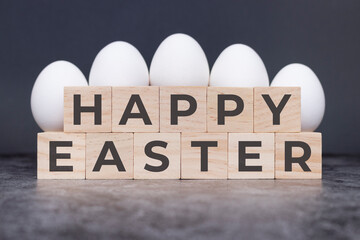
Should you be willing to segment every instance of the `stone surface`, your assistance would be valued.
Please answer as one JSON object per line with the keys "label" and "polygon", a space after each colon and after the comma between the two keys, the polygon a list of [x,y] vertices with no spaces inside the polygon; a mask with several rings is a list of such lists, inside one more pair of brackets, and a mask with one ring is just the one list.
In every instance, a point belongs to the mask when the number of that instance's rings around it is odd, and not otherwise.
{"label": "stone surface", "polygon": [[95,239],[104,238],[143,239],[307,239],[356,239],[360,233],[360,158],[350,157],[324,157],[323,180],[36,180],[36,161],[35,156],[1,157],[0,162],[0,239]]}

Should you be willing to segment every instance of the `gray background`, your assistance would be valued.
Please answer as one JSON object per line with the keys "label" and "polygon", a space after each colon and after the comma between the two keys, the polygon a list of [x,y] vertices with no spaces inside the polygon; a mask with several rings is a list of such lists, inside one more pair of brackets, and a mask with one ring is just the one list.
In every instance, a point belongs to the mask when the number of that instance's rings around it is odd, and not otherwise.
{"label": "gray background", "polygon": [[87,77],[93,60],[99,50],[112,41],[121,40],[128,41],[138,48],[149,65],[156,49],[162,40],[169,35],[178,32],[184,32],[194,37],[204,49],[211,67],[222,50],[233,43],[244,43],[255,49],[262,58],[267,68],[271,80],[284,65],[295,62],[304,63],[313,69],[320,79],[325,90],[327,107],[323,122],[319,129],[323,134],[323,149],[325,153],[360,154],[359,142],[360,96],[359,92],[360,82],[360,1],[351,0],[285,1],[238,1],[184,0],[102,1],[38,1],[6,1],[0,0],[0,154],[18,154],[36,151],[36,133],[40,131],[32,117],[30,107],[30,97],[32,86],[37,76],[44,67],[53,61],[62,59],[70,61],[79,67]]}

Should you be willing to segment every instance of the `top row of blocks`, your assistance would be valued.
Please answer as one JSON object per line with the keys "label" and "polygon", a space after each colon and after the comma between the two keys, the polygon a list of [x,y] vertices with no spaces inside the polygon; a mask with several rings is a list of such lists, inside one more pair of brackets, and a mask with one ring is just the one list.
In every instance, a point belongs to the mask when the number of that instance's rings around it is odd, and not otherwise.
{"label": "top row of blocks", "polygon": [[158,87],[154,86],[134,87],[88,87],[64,87],[64,132],[245,132],[249,133],[254,132],[260,133],[273,132],[301,132],[301,100],[299,87],[260,87],[250,88],[228,87]]}

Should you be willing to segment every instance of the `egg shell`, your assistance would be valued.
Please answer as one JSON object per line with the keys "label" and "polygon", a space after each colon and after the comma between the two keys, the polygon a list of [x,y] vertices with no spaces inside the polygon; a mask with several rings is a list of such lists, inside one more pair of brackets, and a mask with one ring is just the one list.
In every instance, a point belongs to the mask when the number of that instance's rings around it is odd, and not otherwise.
{"label": "egg shell", "polygon": [[150,85],[159,86],[208,86],[209,76],[209,65],[205,53],[197,41],[191,37],[185,34],[177,33],[179,34],[174,34],[168,37],[160,44],[153,57],[150,68]]}
{"label": "egg shell", "polygon": [[88,85],[85,77],[81,71],[72,63],[65,61],[57,61],[50,64],[43,69],[37,78],[34,84],[31,95],[31,108],[34,119],[40,128],[44,131],[63,131],[64,99],[64,86],[86,86]]}
{"label": "egg shell", "polygon": [[123,41],[117,41],[109,44],[100,51],[95,58],[90,71],[89,78],[89,86],[147,86],[149,85],[149,75],[148,68],[144,59],[139,51],[132,45]]}
{"label": "egg shell", "polygon": [[264,63],[260,57],[253,49],[246,45],[242,44],[233,44],[222,51],[221,53],[215,62],[212,68],[210,76],[210,86],[229,87],[264,87],[269,86],[269,79]]}
{"label": "egg shell", "polygon": [[297,63],[293,63],[286,66],[280,70],[272,81],[271,86],[297,86],[301,87],[301,130],[307,132],[316,130],[320,124],[323,118],[325,110],[325,96],[323,88],[318,78],[314,72],[310,68],[305,65]]}

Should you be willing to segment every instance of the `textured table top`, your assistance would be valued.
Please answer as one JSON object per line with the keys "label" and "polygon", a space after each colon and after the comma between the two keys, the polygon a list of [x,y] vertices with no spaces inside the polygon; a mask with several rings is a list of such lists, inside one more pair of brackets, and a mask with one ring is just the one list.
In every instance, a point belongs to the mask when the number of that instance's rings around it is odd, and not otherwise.
{"label": "textured table top", "polygon": [[97,239],[101,238],[148,239],[323,239],[359,239],[360,233],[360,158],[352,157],[324,157],[323,180],[317,180],[160,180],[36,180],[36,156],[0,157],[0,239]]}

